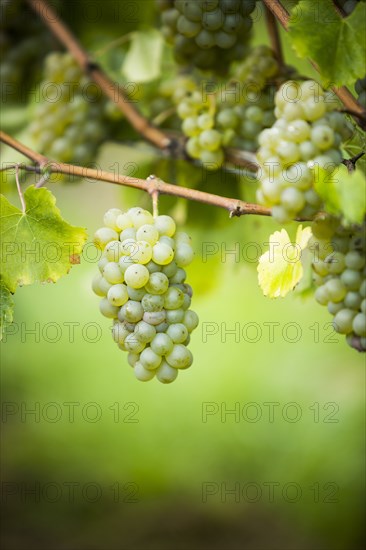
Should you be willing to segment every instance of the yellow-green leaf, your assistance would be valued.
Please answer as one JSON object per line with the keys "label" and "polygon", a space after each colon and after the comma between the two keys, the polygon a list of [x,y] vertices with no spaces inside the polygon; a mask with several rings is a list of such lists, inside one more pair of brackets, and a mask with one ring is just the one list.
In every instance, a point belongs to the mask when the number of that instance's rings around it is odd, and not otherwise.
{"label": "yellow-green leaf", "polygon": [[79,262],[79,256],[87,237],[85,229],[68,224],[62,217],[59,210],[56,206],[56,199],[48,189],[44,188],[36,189],[33,185],[26,189],[24,196],[27,209],[24,213],[12,204],[2,195],[0,200],[1,212],[1,260],[0,273],[3,283],[11,292],[15,292],[18,285],[27,285],[37,282],[55,282],[62,276],[68,273],[72,265]]}
{"label": "yellow-green leaf", "polygon": [[269,250],[260,257],[258,267],[258,281],[264,295],[273,298],[286,296],[298,283],[302,277],[303,273],[303,267],[301,262],[302,252],[306,247],[311,234],[311,229],[308,227],[303,230],[301,224],[298,228],[296,236],[296,242],[292,243],[286,230],[277,231],[270,236]]}

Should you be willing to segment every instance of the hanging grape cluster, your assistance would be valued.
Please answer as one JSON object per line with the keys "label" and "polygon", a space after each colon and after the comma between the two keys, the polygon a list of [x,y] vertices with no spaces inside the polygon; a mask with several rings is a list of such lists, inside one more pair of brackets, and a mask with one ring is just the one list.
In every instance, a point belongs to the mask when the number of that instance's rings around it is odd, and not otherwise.
{"label": "hanging grape cluster", "polygon": [[35,110],[34,119],[29,128],[30,135],[33,140],[38,151],[54,160],[62,162],[73,162],[78,164],[85,165],[95,160],[98,147],[106,135],[112,111],[116,111],[115,103],[106,102],[98,86],[93,83],[84,75],[71,54],[54,52],[48,55],[45,61],[44,77],[39,89],[40,101]]}
{"label": "hanging grape cluster", "polygon": [[0,66],[1,98],[4,103],[12,102],[20,100],[24,102],[27,98],[27,93],[39,74],[39,67],[46,52],[52,49],[55,45],[52,35],[44,26],[37,16],[27,6],[26,2],[22,0],[1,0],[0,7],[1,12],[0,25]]}
{"label": "hanging grape cluster", "polygon": [[360,105],[365,109],[366,109],[366,75],[365,77],[356,81],[355,88],[357,95],[357,100]]}
{"label": "hanging grape cluster", "polygon": [[186,150],[189,156],[202,162],[206,169],[218,169],[224,162],[224,147],[233,146],[254,152],[258,146],[258,136],[263,129],[271,126],[274,121],[274,103],[275,87],[272,80],[281,78],[280,68],[271,49],[265,46],[259,46],[252,50],[245,62],[234,67],[232,77],[228,86],[223,86],[219,81],[213,80],[208,81],[180,74],[174,81],[165,82],[161,87],[160,92],[164,98],[169,98],[177,107],[177,114],[182,121],[181,130],[188,139],[186,143]]}
{"label": "hanging grape cluster", "polygon": [[321,208],[321,201],[314,188],[314,180],[318,166],[331,172],[342,162],[341,143],[352,136],[352,128],[342,113],[336,111],[338,104],[331,95],[326,93],[313,81],[305,81],[300,84],[291,80],[280,87],[275,97],[276,108],[275,113],[277,120],[271,128],[263,130],[259,137],[260,148],[257,153],[260,169],[260,185],[257,195],[258,202],[272,208],[272,216],[282,224],[299,216],[312,216]]}
{"label": "hanging grape cluster", "polygon": [[345,228],[335,218],[328,217],[313,222],[312,227],[313,237],[310,246],[313,251],[314,258],[313,262],[314,280],[317,287],[314,298],[322,305],[327,306],[329,312],[334,316],[333,325],[336,332],[346,335],[348,344],[359,351],[366,351],[366,269],[365,265],[366,243],[366,225]]}
{"label": "hanging grape cluster", "polygon": [[194,255],[188,234],[176,231],[176,224],[171,217],[164,215],[153,217],[149,211],[136,207],[123,214],[119,209],[108,210],[104,217],[104,226],[95,233],[94,242],[103,252],[99,264],[100,274],[94,279],[92,287],[95,293],[101,297],[100,310],[103,315],[114,320],[112,335],[121,350],[128,352],[128,362],[134,369],[135,376],[142,381],[148,381],[155,377],[162,383],[170,383],[176,379],[179,370],[189,368],[194,360],[187,346],[190,340],[190,333],[198,326],[198,318],[195,312],[189,309],[191,304],[192,288],[186,281],[186,272],[184,268],[191,263]]}
{"label": "hanging grape cluster", "polygon": [[157,0],[157,6],[161,11],[162,31],[167,41],[173,45],[175,58],[178,63],[184,65],[193,65],[201,69],[209,69],[218,72],[226,72],[231,61],[242,58],[246,54],[247,45],[251,34],[252,20],[250,16],[255,7],[255,0],[166,0]]}

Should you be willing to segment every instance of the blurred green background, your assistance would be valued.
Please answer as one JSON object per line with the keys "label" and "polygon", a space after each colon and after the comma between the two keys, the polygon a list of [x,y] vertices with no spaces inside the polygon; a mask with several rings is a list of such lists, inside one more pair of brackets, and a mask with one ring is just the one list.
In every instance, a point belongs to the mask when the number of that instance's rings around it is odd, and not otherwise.
{"label": "blurred green background", "polygon": [[[221,253],[254,242],[262,246],[276,227],[271,220],[219,217],[214,226],[215,208],[196,204],[183,228],[192,234],[197,257],[187,273],[195,291],[193,306],[202,322],[192,337],[191,348],[195,359],[192,368],[181,373],[175,383],[165,386],[155,381],[145,384],[136,381],[125,357],[110,338],[110,322],[99,314],[98,301],[89,288],[97,265],[86,258],[56,285],[37,285],[17,290],[15,321],[1,346],[3,547],[8,550],[53,548],[57,550],[173,549],[262,550],[357,550],[364,547],[364,357],[348,347],[343,339],[330,331],[328,312],[313,301],[291,296],[283,300],[266,300],[258,289],[255,265]],[[133,203],[149,206],[148,199],[135,191],[125,191],[106,183],[50,184],[65,219],[73,224],[87,227],[90,235],[101,225],[104,212],[111,207],[127,208]],[[106,143],[98,161],[106,169],[115,163],[135,162],[140,172],[150,174],[143,160],[149,153]],[[221,252],[202,258],[207,243],[216,243]],[[216,183],[225,195],[238,194],[219,178]],[[186,174],[172,171],[172,180],[185,184]],[[239,193],[250,197],[253,185],[247,182]],[[255,43],[262,43],[264,35],[259,25]],[[111,37],[94,26],[92,30],[106,40]],[[9,201],[19,204],[16,194],[8,192]],[[287,49],[287,58],[293,61],[293,55]],[[313,74],[304,63],[306,74]]]}

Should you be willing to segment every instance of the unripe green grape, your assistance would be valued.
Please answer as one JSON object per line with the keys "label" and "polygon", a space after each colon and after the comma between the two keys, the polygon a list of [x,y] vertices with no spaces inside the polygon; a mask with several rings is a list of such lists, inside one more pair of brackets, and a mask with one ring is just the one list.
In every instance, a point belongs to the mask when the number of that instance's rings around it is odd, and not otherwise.
{"label": "unripe green grape", "polygon": [[118,240],[114,240],[109,242],[106,244],[104,251],[105,256],[109,262],[118,262],[120,258],[123,254],[123,250],[122,243]]}
{"label": "unripe green grape", "polygon": [[126,338],[130,333],[130,331],[126,328],[125,324],[118,321],[113,325],[112,330],[112,337],[115,342],[119,344],[123,344]]}
{"label": "unripe green grape", "polygon": [[365,313],[359,313],[354,317],[352,325],[353,330],[357,335],[362,337],[366,337],[366,317]]}
{"label": "unripe green grape", "polygon": [[135,364],[134,368],[134,372],[137,379],[144,382],[153,379],[155,375],[155,371],[153,370],[149,370],[145,369],[143,365],[139,361]]}
{"label": "unripe green grape", "polygon": [[182,323],[174,323],[169,326],[167,330],[167,334],[170,338],[174,344],[179,344],[184,343],[188,336],[188,330],[186,326]]}
{"label": "unripe green grape", "polygon": [[170,284],[179,284],[184,283],[185,280],[187,276],[186,272],[183,268],[179,267],[176,272],[170,279]]}
{"label": "unripe green grape", "polygon": [[119,237],[116,231],[112,229],[107,227],[104,227],[97,230],[94,235],[94,241],[95,245],[101,249],[105,249],[104,248],[108,242],[118,240]]}
{"label": "unripe green grape", "polygon": [[365,264],[365,257],[360,254],[359,252],[355,251],[350,251],[346,254],[345,259],[345,263],[348,269],[349,268],[355,270],[359,270],[363,268]]}
{"label": "unripe green grape", "polygon": [[146,284],[145,289],[151,294],[156,294],[160,295],[165,293],[167,291],[169,284],[169,279],[165,274],[160,272],[156,272],[151,274],[149,280]]}
{"label": "unripe green grape", "polygon": [[173,219],[169,216],[164,215],[160,215],[155,218],[154,223],[155,226],[159,232],[160,236],[162,236],[173,237],[175,233],[176,229],[176,225]]}
{"label": "unripe green grape", "polygon": [[352,309],[359,310],[357,309],[361,307],[362,298],[358,292],[353,291],[349,291],[346,295],[344,301],[346,307],[350,309]]}
{"label": "unripe green grape", "polygon": [[152,341],[156,334],[156,330],[153,325],[149,324],[142,320],[137,323],[135,327],[134,333],[137,339],[142,342],[145,343],[149,343]]}
{"label": "unripe green grape", "polygon": [[339,302],[337,303],[333,302],[329,302],[327,306],[329,313],[332,313],[330,314],[335,315],[340,311],[345,308],[345,303],[343,302]]}
{"label": "unripe green grape", "polygon": [[185,369],[190,367],[193,361],[192,355],[190,351],[187,347],[182,344],[174,344],[171,352],[165,357],[166,361],[170,366],[174,368]]}
{"label": "unripe green grape", "polygon": [[201,115],[198,118],[197,122],[200,129],[204,130],[208,130],[212,129],[214,125],[214,121],[213,117],[209,114],[205,113]]}
{"label": "unripe green grape", "polygon": [[121,308],[121,314],[127,322],[132,323],[137,323],[143,318],[144,310],[141,303],[138,301],[128,300]]}
{"label": "unripe green grape", "polygon": [[152,257],[152,245],[145,241],[136,241],[135,248],[130,255],[133,261],[133,262],[145,265],[151,261]]}
{"label": "unripe green grape", "polygon": [[221,144],[221,134],[217,130],[212,129],[208,130],[205,130],[200,134],[199,139],[200,146],[204,149],[210,151],[214,151],[218,150]]}
{"label": "unripe green grape", "polygon": [[362,276],[360,272],[355,270],[350,269],[346,269],[341,275],[341,279],[345,286],[348,290],[358,290],[360,287],[362,283]]}
{"label": "unripe green grape", "polygon": [[102,298],[99,305],[100,312],[107,318],[116,319],[118,315],[118,312],[119,308],[115,306],[112,305],[107,298]]}
{"label": "unripe green grape", "polygon": [[170,324],[180,323],[182,322],[184,318],[185,312],[182,308],[178,308],[180,309],[168,310],[166,312],[166,321]]}
{"label": "unripe green grape", "polygon": [[110,284],[106,282],[109,288],[105,289],[102,285],[103,281],[105,281],[105,280],[100,274],[96,274],[98,275],[95,275],[92,281],[92,289],[93,291],[97,296],[104,297],[106,296],[108,291],[111,286]]}
{"label": "unripe green grape", "polygon": [[135,289],[129,286],[126,286],[127,291],[129,299],[133,300],[134,301],[141,301],[143,297],[144,297],[146,293],[145,288]]}
{"label": "unripe green grape", "polygon": [[156,354],[153,350],[152,347],[146,347],[141,353],[140,358],[140,362],[146,370],[154,370],[158,368],[161,363],[162,359],[160,355]]}
{"label": "unripe green grape", "polygon": [[352,326],[356,313],[354,310],[346,309],[341,309],[335,316],[333,322],[333,326],[335,331],[342,334],[347,334],[352,331],[353,326]]}
{"label": "unripe green grape", "polygon": [[146,345],[145,343],[138,340],[135,333],[131,333],[125,338],[124,343],[124,345],[127,351],[137,354],[141,353],[144,349],[145,349]]}
{"label": "unripe green grape", "polygon": [[105,266],[103,270],[103,276],[106,280],[108,283],[112,284],[123,283],[124,279],[124,277],[121,271],[118,263],[114,262],[108,262]]}
{"label": "unripe green grape", "polygon": [[106,227],[109,227],[116,231],[120,230],[119,226],[117,224],[117,220],[118,216],[122,214],[121,210],[116,208],[111,208],[113,209],[110,209],[105,213],[103,218],[103,222]]}
{"label": "unripe green grape", "polygon": [[135,353],[131,352],[128,353],[128,359],[127,357],[128,362],[131,367],[134,367],[139,360],[140,354]]}
{"label": "unripe green grape", "polygon": [[178,375],[178,371],[177,369],[170,366],[167,362],[163,360],[158,368],[155,372],[156,372],[156,378],[161,382],[165,384],[171,383],[172,382],[176,379]]}
{"label": "unripe green grape", "polygon": [[139,264],[135,264],[129,266],[126,270],[124,276],[127,285],[133,288],[137,289],[141,288],[145,286],[149,279],[149,272],[147,268],[143,265]]}
{"label": "unripe green grape", "polygon": [[129,298],[126,285],[122,284],[114,284],[108,291],[107,297],[110,303],[115,306],[121,306],[125,304]]}
{"label": "unripe green grape", "polygon": [[164,308],[167,310],[171,310],[178,309],[183,305],[184,299],[184,294],[180,289],[173,287],[169,287],[167,291],[164,296]]}
{"label": "unripe green grape", "polygon": [[174,253],[171,247],[163,243],[158,242],[153,246],[152,253],[152,257],[153,261],[159,265],[167,265],[172,261],[174,257]]}
{"label": "unripe green grape", "polygon": [[159,237],[159,232],[157,228],[153,225],[145,224],[138,229],[136,233],[136,237],[137,241],[144,241],[150,244],[151,245],[153,245],[158,241]]}
{"label": "unripe green grape", "polygon": [[172,352],[173,348],[173,343],[171,339],[168,334],[164,333],[158,333],[150,343],[151,349],[159,356],[165,356]]}
{"label": "unripe green grape", "polygon": [[163,271],[162,270],[162,267],[151,260],[151,261],[146,264],[145,266],[148,270],[150,274]]}
{"label": "unripe green grape", "polygon": [[133,223],[130,217],[127,213],[125,213],[117,216],[116,221],[116,225],[119,231],[123,231],[128,228],[132,228],[133,227]]}
{"label": "unripe green grape", "polygon": [[160,295],[154,294],[156,295],[150,294],[145,294],[143,298],[142,299],[141,304],[144,310],[144,311],[151,312],[161,311],[164,307],[164,297]]}
{"label": "unripe green grape", "polygon": [[143,320],[147,323],[152,324],[150,325],[156,326],[164,322],[165,321],[166,315],[165,310],[161,310],[163,311],[153,312],[145,312],[143,316]]}
{"label": "unripe green grape", "polygon": [[136,241],[136,229],[133,227],[129,228],[127,228],[122,231],[121,232],[119,238],[121,242],[129,240]]}
{"label": "unripe green grape", "polygon": [[189,333],[193,331],[198,326],[199,320],[197,314],[193,311],[191,310],[187,310],[184,315],[183,322],[182,320],[183,324],[187,327]]}
{"label": "unripe green grape", "polygon": [[325,284],[325,288],[330,300],[333,302],[341,302],[345,297],[347,293],[347,290],[345,286],[340,279],[331,279]]}

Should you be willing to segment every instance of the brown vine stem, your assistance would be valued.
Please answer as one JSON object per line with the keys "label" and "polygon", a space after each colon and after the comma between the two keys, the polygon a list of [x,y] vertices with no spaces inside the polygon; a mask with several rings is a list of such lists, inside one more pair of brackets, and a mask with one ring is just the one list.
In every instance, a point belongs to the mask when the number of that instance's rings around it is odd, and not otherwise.
{"label": "brown vine stem", "polygon": [[284,67],[284,59],[279,31],[276,18],[270,9],[265,5],[265,15],[267,28],[272,48],[275,53],[276,57],[281,69]]}
{"label": "brown vine stem", "polygon": [[[118,174],[107,172],[97,169],[92,169],[53,161],[37,153],[16,140],[7,134],[1,131],[0,134],[0,141],[20,152],[40,166],[41,171],[51,173],[98,180],[126,186],[142,190],[152,195],[162,194],[174,196],[225,209],[230,213],[230,217],[246,215],[253,215],[270,216],[272,212],[268,208],[255,204],[249,203],[236,199],[216,195],[193,189],[183,187],[163,182],[156,177],[152,188],[151,178],[146,180]],[[28,172],[28,167],[24,164],[20,164],[18,168]],[[8,165],[9,170],[12,165]],[[33,166],[31,171],[34,172]]]}
{"label": "brown vine stem", "polygon": [[[352,115],[360,126],[365,130],[366,124],[366,111],[357,101],[347,87],[343,86],[341,87],[332,87],[333,90],[345,107]],[[281,24],[285,30],[288,30],[289,17],[290,17],[288,12],[284,7],[279,0],[263,0],[265,5],[273,14]],[[316,70],[319,72],[319,69],[315,62],[309,60]]]}

